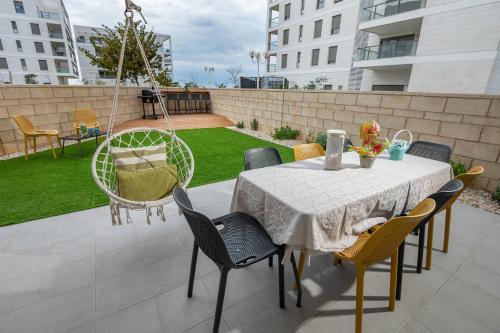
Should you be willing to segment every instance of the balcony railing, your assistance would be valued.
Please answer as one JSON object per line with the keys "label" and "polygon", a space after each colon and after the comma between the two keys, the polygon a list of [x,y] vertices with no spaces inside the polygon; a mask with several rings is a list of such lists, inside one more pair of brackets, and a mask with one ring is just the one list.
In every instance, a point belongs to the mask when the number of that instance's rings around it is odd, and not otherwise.
{"label": "balcony railing", "polygon": [[418,42],[417,40],[401,40],[399,41],[393,41],[385,43],[378,45],[361,48],[357,49],[357,61],[372,60],[386,58],[409,56],[413,56],[415,55]]}
{"label": "balcony railing", "polygon": [[426,0],[389,0],[382,3],[364,8],[362,14],[362,21],[368,21],[409,11],[420,9],[425,7]]}
{"label": "balcony railing", "polygon": [[276,71],[277,65],[275,64],[268,64],[267,67],[267,72],[274,72]]}
{"label": "balcony railing", "polygon": [[278,47],[278,41],[271,41],[273,42],[269,42],[268,46],[268,50],[271,51],[276,50]]}
{"label": "balcony railing", "polygon": [[63,33],[61,32],[53,32],[49,31],[49,37],[52,38],[59,39],[63,39]]}
{"label": "balcony railing", "polygon": [[56,56],[66,56],[66,54],[65,50],[59,50],[53,49],[53,55]]}
{"label": "balcony railing", "polygon": [[54,20],[60,20],[60,17],[58,13],[47,12],[43,11],[38,11],[38,17],[45,19]]}
{"label": "balcony railing", "polygon": [[59,73],[70,73],[70,69],[67,67],[56,67],[56,71]]}
{"label": "balcony railing", "polygon": [[269,28],[277,28],[279,24],[279,17],[276,17],[269,20]]}

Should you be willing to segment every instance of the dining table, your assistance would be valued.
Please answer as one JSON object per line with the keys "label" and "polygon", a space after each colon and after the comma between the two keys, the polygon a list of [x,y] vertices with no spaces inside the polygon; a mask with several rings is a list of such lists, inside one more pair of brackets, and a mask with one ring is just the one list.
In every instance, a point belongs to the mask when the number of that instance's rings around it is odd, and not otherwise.
{"label": "dining table", "polygon": [[340,252],[354,244],[358,236],[375,225],[386,221],[403,210],[412,208],[425,198],[436,191],[453,177],[452,169],[448,163],[406,154],[402,161],[389,160],[389,154],[385,152],[378,156],[372,168],[361,168],[359,157],[355,152],[343,153],[341,170],[325,170],[325,156],[241,172],[236,182],[230,209],[246,213],[254,217],[265,229],[276,244],[286,245],[284,261],[289,259],[292,250],[300,250],[309,264],[310,256],[326,253]]}

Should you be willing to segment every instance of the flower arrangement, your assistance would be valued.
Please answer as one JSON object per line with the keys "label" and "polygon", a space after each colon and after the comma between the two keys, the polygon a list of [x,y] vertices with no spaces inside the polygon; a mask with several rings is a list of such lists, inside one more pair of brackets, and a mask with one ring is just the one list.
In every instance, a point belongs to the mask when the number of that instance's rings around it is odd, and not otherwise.
{"label": "flower arrangement", "polygon": [[375,121],[370,121],[372,122],[362,124],[360,127],[360,137],[362,141],[362,146],[349,146],[349,151],[354,151],[358,153],[361,158],[375,158],[389,146],[389,142],[386,138],[384,141],[378,141],[377,138],[380,133],[380,125]]}

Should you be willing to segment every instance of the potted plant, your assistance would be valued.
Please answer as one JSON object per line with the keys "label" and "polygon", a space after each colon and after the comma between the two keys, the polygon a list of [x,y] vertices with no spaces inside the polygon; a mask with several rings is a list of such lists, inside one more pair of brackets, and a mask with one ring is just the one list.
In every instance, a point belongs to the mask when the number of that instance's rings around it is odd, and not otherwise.
{"label": "potted plant", "polygon": [[360,163],[361,167],[366,168],[371,168],[373,165],[377,156],[385,150],[389,146],[389,142],[386,138],[384,141],[378,141],[377,138],[380,132],[380,126],[377,122],[373,121],[371,122],[362,124],[360,127],[360,135],[362,142],[361,146],[349,146],[349,151],[354,151],[358,153],[360,157]]}

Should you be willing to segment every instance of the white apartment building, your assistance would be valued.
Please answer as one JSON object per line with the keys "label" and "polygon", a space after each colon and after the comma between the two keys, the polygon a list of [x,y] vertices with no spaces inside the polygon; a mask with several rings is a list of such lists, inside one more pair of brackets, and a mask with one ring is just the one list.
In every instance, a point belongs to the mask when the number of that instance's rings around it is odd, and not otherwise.
{"label": "white apartment building", "polygon": [[[91,64],[90,59],[82,52],[80,48],[85,49],[96,56],[96,50],[90,41],[96,36],[95,30],[99,32],[103,32],[104,28],[74,25],[74,31],[76,38],[76,43],[78,50],[78,58],[80,66],[81,77],[84,84],[98,84],[113,85],[115,82],[115,76],[110,74],[105,70]],[[163,46],[158,50],[158,54],[162,57],[162,67],[171,74],[173,73],[172,50],[172,41],[170,35],[156,34],[156,40]],[[95,42],[100,42],[96,38]],[[143,81],[141,78],[141,84]]]}
{"label": "white apartment building", "polygon": [[[399,90],[429,92],[500,94],[500,0],[293,0],[277,0],[269,2],[268,11],[267,45],[271,56],[268,61],[268,75],[284,76],[302,86],[315,77],[326,75],[328,79],[325,88],[359,90]],[[296,66],[300,51],[301,58],[300,66]],[[335,15],[342,15],[334,22]],[[330,50],[336,45],[336,53]],[[301,29],[303,38],[299,42]]]}
{"label": "white apartment building", "polygon": [[25,84],[25,76],[29,74],[36,75],[35,80],[40,84],[67,84],[68,80],[79,76],[69,19],[62,0],[24,0],[20,1],[0,0],[0,84]]}

